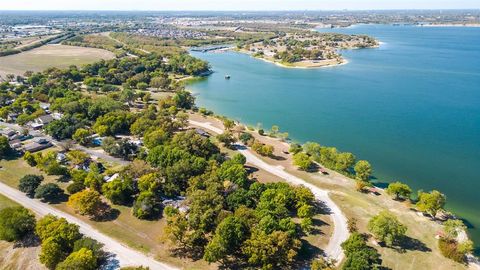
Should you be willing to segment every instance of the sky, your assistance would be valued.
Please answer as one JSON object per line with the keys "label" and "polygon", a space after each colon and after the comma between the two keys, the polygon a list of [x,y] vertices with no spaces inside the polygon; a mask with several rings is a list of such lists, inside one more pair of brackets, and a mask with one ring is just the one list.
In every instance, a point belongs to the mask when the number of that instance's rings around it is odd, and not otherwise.
{"label": "sky", "polygon": [[343,9],[356,10],[385,9],[480,9],[480,0],[73,0],[0,0],[0,10],[161,10],[273,10],[339,10]]}

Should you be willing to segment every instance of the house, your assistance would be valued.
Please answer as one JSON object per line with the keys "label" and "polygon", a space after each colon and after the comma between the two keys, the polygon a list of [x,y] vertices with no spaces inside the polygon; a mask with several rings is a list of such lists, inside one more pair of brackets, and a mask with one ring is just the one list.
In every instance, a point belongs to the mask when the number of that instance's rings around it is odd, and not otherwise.
{"label": "house", "polygon": [[27,151],[31,153],[40,151],[47,148],[51,147],[52,145],[50,142],[44,143],[41,144],[36,142],[32,142],[32,143],[27,144],[23,147],[23,151],[26,152],[28,152]]}
{"label": "house", "polygon": [[11,113],[9,114],[8,114],[7,118],[7,122],[16,122],[17,117],[18,119],[19,114],[17,113]]}
{"label": "house", "polygon": [[3,135],[10,139],[12,137],[18,134],[17,133],[15,130],[8,128],[7,128],[1,131],[2,136]]}
{"label": "house", "polygon": [[55,120],[52,116],[47,114],[39,117],[34,120],[34,124],[33,122],[30,126],[34,129],[37,130],[43,128],[43,126],[44,126],[50,123]]}
{"label": "house", "polygon": [[49,110],[50,106],[50,105],[51,104],[47,103],[40,102],[39,104],[40,108],[41,108],[46,111]]}
{"label": "house", "polygon": [[45,138],[41,137],[37,138],[35,138],[34,141],[35,143],[42,144],[47,144],[48,142],[49,141]]}
{"label": "house", "polygon": [[64,115],[64,114],[57,112],[55,112],[50,115],[56,120],[60,120]]}
{"label": "house", "polygon": [[105,176],[104,179],[105,182],[111,182],[118,178],[119,177],[119,173],[116,173],[111,176]]}
{"label": "house", "polygon": [[41,116],[34,120],[38,123],[41,124],[46,125],[55,120],[54,119],[51,115],[46,114],[48,115],[45,115]]}

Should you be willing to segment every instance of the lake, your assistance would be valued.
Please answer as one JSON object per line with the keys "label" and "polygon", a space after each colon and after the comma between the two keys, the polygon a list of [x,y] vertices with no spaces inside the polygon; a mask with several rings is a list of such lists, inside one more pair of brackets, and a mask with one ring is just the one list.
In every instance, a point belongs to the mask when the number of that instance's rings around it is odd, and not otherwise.
{"label": "lake", "polygon": [[[196,56],[210,62],[215,73],[203,80],[188,86],[197,96],[197,104],[250,125],[261,123],[266,130],[275,125],[288,132],[293,140],[298,142],[315,141],[323,145],[334,146],[343,151],[353,152],[358,159],[366,159],[372,163],[378,183],[385,183],[397,180],[407,183],[413,188],[427,190],[437,189],[447,195],[447,208],[468,221],[470,226],[469,232],[477,247],[480,243],[480,191],[480,177],[477,171],[480,167],[480,28],[454,27],[431,27],[372,25],[359,25],[341,29],[317,29],[323,31],[371,35],[382,42],[381,48],[341,51],[349,63],[341,66],[313,69],[293,69],[283,68],[236,52],[216,53],[191,53]],[[230,81],[223,78],[227,74],[231,75]]]}

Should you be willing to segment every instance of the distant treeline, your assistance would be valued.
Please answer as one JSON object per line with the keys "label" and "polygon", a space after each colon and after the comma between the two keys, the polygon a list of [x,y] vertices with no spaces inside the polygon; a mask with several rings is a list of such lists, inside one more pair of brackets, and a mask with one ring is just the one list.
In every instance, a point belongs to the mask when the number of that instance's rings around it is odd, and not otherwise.
{"label": "distant treeline", "polygon": [[23,48],[9,49],[4,51],[0,51],[0,57],[5,56],[12,55],[31,50],[42,46],[56,40],[62,40],[67,39],[73,36],[75,34],[71,33],[65,33],[55,36],[54,36],[44,40],[41,40],[30,45],[22,47]]}

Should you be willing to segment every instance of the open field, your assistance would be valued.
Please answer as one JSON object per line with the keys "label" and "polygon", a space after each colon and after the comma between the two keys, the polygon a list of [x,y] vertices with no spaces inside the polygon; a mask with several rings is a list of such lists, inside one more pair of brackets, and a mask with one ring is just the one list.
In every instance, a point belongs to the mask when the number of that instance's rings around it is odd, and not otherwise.
{"label": "open field", "polygon": [[0,57],[0,76],[4,77],[7,74],[23,75],[25,71],[41,71],[51,67],[65,68],[71,65],[83,65],[97,61],[101,59],[112,59],[115,55],[111,52],[100,49],[79,47],[60,45],[46,45],[41,47],[25,52],[19,54],[2,57]]}

